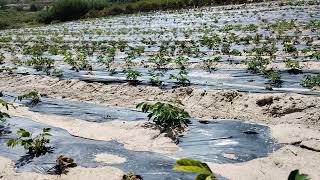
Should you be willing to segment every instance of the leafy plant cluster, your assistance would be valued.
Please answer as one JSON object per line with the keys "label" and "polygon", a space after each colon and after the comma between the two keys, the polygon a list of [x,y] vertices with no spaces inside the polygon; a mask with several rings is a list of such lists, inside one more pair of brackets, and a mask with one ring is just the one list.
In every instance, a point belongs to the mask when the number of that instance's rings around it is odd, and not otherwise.
{"label": "leafy plant cluster", "polygon": [[48,58],[40,57],[42,56],[37,56],[35,57],[34,57],[30,60],[25,61],[24,63],[29,66],[31,66],[38,71],[40,71],[52,68],[54,65],[54,60]]}
{"label": "leafy plant cluster", "polygon": [[15,139],[9,139],[7,143],[8,146],[13,148],[18,145],[20,145],[24,147],[28,152],[29,154],[38,156],[42,155],[46,153],[50,150],[50,148],[46,146],[50,141],[49,138],[49,136],[51,136],[50,132],[49,134],[50,128],[44,128],[41,133],[34,137],[33,138],[31,133],[21,128],[17,131],[18,136],[19,135],[21,136]]}
{"label": "leafy plant cluster", "polygon": [[302,81],[301,84],[302,86],[312,88],[316,86],[320,86],[320,74],[316,75],[306,75]]}
{"label": "leafy plant cluster", "polygon": [[15,100],[18,99],[20,101],[24,100],[25,99],[30,99],[30,100],[29,104],[31,105],[35,105],[39,103],[40,101],[41,103],[41,97],[38,91],[34,90],[32,91],[31,91],[27,93],[17,97]]}
{"label": "leafy plant cluster", "polygon": [[190,119],[190,117],[189,113],[180,108],[167,103],[158,102],[154,104],[150,104],[144,102],[140,103],[136,106],[136,107],[142,110],[142,112],[149,113],[148,116],[149,120],[151,120],[158,126],[163,129],[163,132],[169,130],[181,129],[185,129],[185,127],[187,127],[190,122],[189,117]]}
{"label": "leafy plant cluster", "polygon": [[15,108],[13,105],[14,104],[9,103],[2,99],[0,99],[0,122],[5,122],[7,118],[10,118],[10,115],[8,113],[1,111],[1,108],[4,108],[8,111],[10,107]]}
{"label": "leafy plant cluster", "polygon": [[254,73],[260,73],[270,81],[271,85],[275,85],[278,86],[282,83],[281,78],[281,73],[272,69],[269,69],[268,71],[267,66],[273,61],[269,58],[264,58],[261,56],[255,56],[253,59],[249,60],[248,59],[242,62],[246,65],[247,65],[249,70]]}

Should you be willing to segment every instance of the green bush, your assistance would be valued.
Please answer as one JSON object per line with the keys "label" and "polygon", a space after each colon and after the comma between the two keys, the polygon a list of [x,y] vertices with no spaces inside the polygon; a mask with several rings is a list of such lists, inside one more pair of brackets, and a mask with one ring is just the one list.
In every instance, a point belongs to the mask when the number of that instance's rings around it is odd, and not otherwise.
{"label": "green bush", "polygon": [[126,14],[138,12],[148,12],[158,10],[163,10],[178,9],[196,6],[217,5],[234,4],[254,2],[260,2],[264,0],[231,0],[227,1],[221,0],[163,0],[128,0],[124,1],[102,0],[89,1],[85,0],[57,0],[49,10],[45,10],[41,12],[39,16],[38,21],[46,23],[50,23],[57,20],[61,21],[65,21],[79,19],[83,17],[98,17],[111,15]]}
{"label": "green bush", "polygon": [[93,1],[81,0],[58,0],[47,10],[42,11],[39,15],[38,21],[45,23],[49,23],[53,21],[67,21],[81,18],[82,17],[90,10],[101,10],[107,5],[106,1],[98,0]]}
{"label": "green bush", "polygon": [[34,4],[31,4],[29,10],[30,11],[34,11],[32,12],[37,11],[41,8],[40,7]]}
{"label": "green bush", "polygon": [[3,19],[4,20],[0,19],[0,30],[7,29],[10,25],[10,24],[7,20]]}

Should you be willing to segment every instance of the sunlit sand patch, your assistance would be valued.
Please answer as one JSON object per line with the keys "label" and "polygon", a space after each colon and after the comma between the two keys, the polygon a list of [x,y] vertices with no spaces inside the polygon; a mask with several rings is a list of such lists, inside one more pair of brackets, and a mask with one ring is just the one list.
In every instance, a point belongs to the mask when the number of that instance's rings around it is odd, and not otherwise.
{"label": "sunlit sand patch", "polygon": [[126,158],[120,157],[115,155],[109,154],[97,154],[95,160],[98,162],[103,162],[109,164],[120,164],[126,162]]}

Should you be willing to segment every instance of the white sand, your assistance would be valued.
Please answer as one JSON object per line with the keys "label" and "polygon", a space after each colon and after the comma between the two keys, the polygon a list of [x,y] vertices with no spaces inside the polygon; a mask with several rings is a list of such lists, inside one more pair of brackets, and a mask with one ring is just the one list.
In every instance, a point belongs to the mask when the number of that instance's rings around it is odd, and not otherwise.
{"label": "white sand", "polygon": [[104,153],[105,154],[100,154],[96,155],[95,161],[96,160],[98,162],[103,162],[107,164],[120,164],[126,162],[126,159],[125,158],[110,154],[106,154]]}

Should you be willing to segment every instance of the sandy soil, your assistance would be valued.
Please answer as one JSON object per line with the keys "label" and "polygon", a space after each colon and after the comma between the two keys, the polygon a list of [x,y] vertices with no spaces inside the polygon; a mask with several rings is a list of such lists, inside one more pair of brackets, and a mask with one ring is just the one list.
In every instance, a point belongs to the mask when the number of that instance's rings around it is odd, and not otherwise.
{"label": "sandy soil", "polygon": [[166,90],[163,90],[156,87],[144,86],[130,86],[123,84],[113,84],[107,85],[100,83],[88,83],[74,79],[70,80],[60,80],[53,77],[29,75],[25,76],[19,75],[0,75],[0,91],[5,91],[21,93],[33,90],[37,90],[41,93],[51,97],[72,100],[77,100],[91,102],[99,104],[134,108],[139,103],[145,101],[153,102],[158,101],[176,102],[178,100],[184,104],[184,109],[190,113],[192,117],[208,119],[237,119],[269,124],[295,124],[319,130],[320,128],[320,97],[281,93],[267,94],[244,93],[228,90],[204,90],[190,87]]}
{"label": "sandy soil", "polygon": [[111,167],[89,168],[85,168],[81,167],[71,168],[68,174],[66,175],[59,176],[49,175],[44,175],[42,174],[25,172],[21,173],[16,173],[14,166],[14,163],[9,159],[0,156],[0,179],[11,180],[86,180],[90,179],[99,180],[120,180],[122,176],[125,173],[121,170],[113,167]]}
{"label": "sandy soil", "polygon": [[255,159],[244,163],[228,164],[217,164],[209,163],[210,168],[215,172],[229,179],[244,180],[259,179],[263,180],[278,179],[286,179],[291,171],[297,169],[304,173],[309,175],[311,179],[316,180],[320,178],[320,169],[319,165],[320,153],[320,135],[319,131],[288,124],[281,124],[277,125],[270,125],[271,133],[274,138],[280,143],[284,145],[284,146],[267,157]]}
{"label": "sandy soil", "polygon": [[312,153],[308,150],[302,149],[298,147],[292,146],[286,146],[273,153],[269,156],[264,158],[259,158],[248,162],[235,164],[208,164],[214,173],[215,172],[229,179],[240,180],[266,180],[287,179],[289,174],[293,170],[298,169],[302,172],[309,175],[311,179],[315,180],[319,179],[320,175],[320,169],[319,165],[320,153]]}
{"label": "sandy soil", "polygon": [[[297,169],[308,174],[314,179],[320,179],[320,169],[318,165],[320,157],[320,97],[281,93],[269,94],[242,93],[235,91],[223,91],[213,90],[207,91],[190,87],[170,90],[164,90],[154,87],[119,85],[108,85],[97,83],[88,83],[77,80],[60,80],[56,78],[41,76],[0,75],[0,90],[21,93],[35,89],[50,97],[84,101],[108,105],[129,107],[133,108],[138,103],[144,101],[164,101],[171,102],[179,100],[184,104],[184,108],[190,113],[192,117],[207,119],[236,119],[264,124],[270,127],[272,135],[283,147],[266,158],[259,158],[248,162],[235,164],[210,164],[214,172],[231,179],[286,179],[290,171]],[[125,123],[118,121],[107,123],[91,123],[79,120],[51,116],[32,113],[23,108],[19,108],[15,111],[11,111],[16,115],[26,116],[43,123],[66,129],[72,134],[83,137],[105,140],[114,139],[125,144],[125,148],[139,150],[142,141],[149,151],[165,152],[169,146],[169,152],[175,152],[177,148],[172,142],[165,138],[161,137],[153,139],[158,132],[154,130],[140,128],[142,122]],[[113,135],[105,135],[106,129],[110,131],[115,130],[125,132]],[[84,126],[95,131],[79,129]],[[135,126],[134,132],[129,130]],[[147,138],[145,134],[141,135],[140,133],[147,133]],[[124,140],[131,137],[130,141]]]}
{"label": "sandy soil", "polygon": [[110,154],[97,154],[95,160],[98,162],[103,162],[107,164],[120,164],[126,162],[126,159],[125,158]]}

